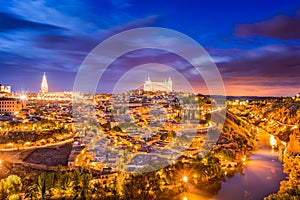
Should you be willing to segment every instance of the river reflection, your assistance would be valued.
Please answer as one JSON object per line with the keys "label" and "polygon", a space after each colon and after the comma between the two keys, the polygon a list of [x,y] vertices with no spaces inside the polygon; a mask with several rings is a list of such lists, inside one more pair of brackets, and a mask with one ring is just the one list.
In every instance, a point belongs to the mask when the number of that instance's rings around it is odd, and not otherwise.
{"label": "river reflection", "polygon": [[270,145],[272,148],[276,148],[277,146],[277,142],[274,136],[272,135],[270,135]]}
{"label": "river reflection", "polygon": [[274,193],[278,191],[281,182],[286,176],[283,171],[282,163],[278,159],[278,152],[274,148],[277,143],[276,138],[266,133],[259,131],[258,151],[254,152],[249,158],[246,162],[246,166],[243,172],[238,172],[234,174],[227,174],[227,177],[224,182],[220,183],[221,189],[217,185],[214,191],[209,191],[205,189],[196,193],[184,193],[188,200],[212,199],[221,200],[260,200],[272,193]]}

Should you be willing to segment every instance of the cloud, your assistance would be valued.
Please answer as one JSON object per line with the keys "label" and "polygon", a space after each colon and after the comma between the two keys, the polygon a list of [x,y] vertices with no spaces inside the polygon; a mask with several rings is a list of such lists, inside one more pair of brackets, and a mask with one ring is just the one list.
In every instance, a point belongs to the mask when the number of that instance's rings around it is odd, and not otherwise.
{"label": "cloud", "polygon": [[[139,50],[131,51],[115,60],[104,72],[99,82],[98,92],[112,92],[115,83],[125,74],[129,71],[135,70],[135,67],[147,64],[148,69],[144,69],[144,72],[138,71],[139,73],[138,78],[132,80],[141,84],[142,84],[141,79],[144,80],[148,73],[152,74],[156,73],[162,69],[157,66],[163,65],[167,66],[171,69],[179,74],[184,78],[189,81],[193,88],[196,92],[207,93],[206,86],[200,73],[186,60],[175,53],[169,52],[163,50],[155,49],[141,49]],[[182,89],[180,80],[174,79],[175,90]],[[169,76],[173,77],[171,71],[169,72],[164,72],[165,79]],[[96,72],[96,68],[100,66],[95,65],[94,72]],[[155,79],[158,75],[150,76]],[[125,88],[128,86],[124,85],[121,87]],[[161,71],[160,75],[163,73]],[[202,60],[199,61],[202,62]]]}
{"label": "cloud", "polygon": [[244,51],[244,50],[237,48],[233,48],[223,49],[219,48],[205,47],[206,51],[212,56],[218,56],[222,57],[223,56],[227,57],[231,57],[237,54],[245,52]]}
{"label": "cloud", "polygon": [[11,74],[17,71],[21,74],[39,73],[44,71],[48,72],[54,70],[61,73],[72,73],[76,71],[85,57],[94,47],[107,38],[122,31],[143,26],[153,26],[158,22],[159,17],[155,15],[135,17],[125,11],[131,5],[123,0],[118,0],[111,2],[99,1],[96,6],[89,5],[82,1],[74,0],[59,3],[41,0],[29,1],[13,0],[0,2],[1,11],[0,12],[0,41],[1,45],[0,52],[0,64],[1,68],[5,68],[10,73],[0,73],[0,80],[8,80],[7,74]]}
{"label": "cloud", "polygon": [[28,29],[42,31],[61,30],[62,28],[57,26],[41,23],[34,22],[19,18],[13,15],[8,13],[0,12],[0,32],[15,31],[13,30]]}
{"label": "cloud", "polygon": [[[52,79],[57,79],[58,85],[73,85],[70,77],[74,74],[85,57],[93,48],[108,37],[126,30],[146,26],[160,26],[161,16],[168,17],[169,15],[161,10],[145,12],[141,10],[134,12],[135,6],[126,0],[100,1],[92,5],[80,0],[72,0],[58,3],[53,1],[36,0],[32,1],[13,0],[0,2],[1,9],[0,14],[0,41],[1,45],[0,52],[0,63],[1,69],[0,80],[8,80],[8,74],[14,74],[14,79],[7,82],[14,85],[14,81],[39,85],[39,75],[44,71],[49,72],[49,80],[52,72],[58,74]],[[217,37],[220,33],[213,35],[208,42],[206,37],[202,39],[204,44],[215,45],[207,49],[218,66],[228,87],[254,91],[259,87],[266,89],[275,88],[278,93],[280,86],[290,93],[289,88],[299,87],[299,63],[300,47],[296,45],[277,45],[268,45],[260,48],[256,47],[268,44],[274,38],[282,40],[300,40],[300,15],[294,16],[280,15],[266,21],[249,24],[241,24],[236,26],[235,36],[224,38]],[[144,51],[142,52],[133,52],[122,57],[108,70],[107,83],[109,83],[131,67],[150,62],[157,62],[173,67],[195,85],[200,87],[204,85],[197,72],[191,68],[190,64],[168,52]],[[176,39],[163,37],[156,42],[170,46],[177,43]],[[148,38],[138,40],[134,42],[145,44]],[[169,22],[163,19],[162,24],[167,27]],[[181,21],[180,26],[190,26]],[[120,43],[116,43],[116,48],[120,47]],[[105,56],[96,58],[105,60]],[[197,62],[204,62],[200,58]],[[22,77],[28,78],[24,82]],[[38,76],[37,80],[31,78]],[[279,41],[286,44],[289,42]],[[194,52],[190,49],[186,51]]]}
{"label": "cloud", "polygon": [[[260,94],[267,94],[263,91],[258,92],[259,89],[265,88],[269,89],[274,88],[273,94],[278,94],[279,88],[283,89],[279,94],[294,95],[296,91],[300,86],[300,79],[299,81],[300,73],[300,45],[270,45],[255,49],[246,51],[238,57],[233,58],[227,62],[219,63],[218,66],[227,87],[232,89],[230,92],[234,91],[236,87],[242,87],[244,91],[245,95],[249,89],[258,91],[256,95]],[[242,89],[236,89],[236,93],[241,93]],[[272,94],[270,90],[268,94]]]}
{"label": "cloud", "polygon": [[107,1],[101,0],[92,5],[82,0],[71,0],[58,3],[54,1],[36,0],[23,1],[21,0],[14,0],[11,2],[0,2],[2,9],[14,14],[25,20],[42,23],[45,23],[65,28],[81,34],[90,34],[111,29],[117,26],[121,26],[136,20],[136,19],[141,17],[132,16],[130,13],[126,12],[127,7],[128,9],[132,5],[125,0],[119,0]]}
{"label": "cloud", "polygon": [[[76,70],[85,57],[95,46],[108,37],[122,31],[143,26],[150,26],[155,24],[158,20],[158,16],[150,16],[142,18],[137,18],[125,23],[118,21],[121,24],[114,27],[102,27],[100,18],[96,17],[90,20],[94,14],[88,12],[88,8],[78,1],[74,0],[70,3],[63,3],[59,5],[49,5],[49,2],[39,0],[37,1],[30,1],[25,3],[22,1],[14,1],[14,3],[0,3],[2,7],[7,13],[0,12],[0,29],[3,33],[0,37],[2,55],[9,54],[11,59],[0,55],[0,65],[3,67],[10,67],[13,65],[19,65],[22,70],[26,68],[31,69],[54,69],[60,71],[72,71]],[[127,3],[122,1],[122,8],[115,8],[119,10],[125,9]],[[93,24],[93,31],[89,31],[87,27],[89,24]],[[116,22],[108,23],[113,26]],[[104,9],[106,6],[99,6]]]}
{"label": "cloud", "polygon": [[231,61],[220,64],[220,68],[224,74],[231,74],[236,73],[240,76],[247,76],[251,75],[263,77],[286,77],[284,78],[293,77],[300,77],[300,70],[296,70],[300,68],[300,45],[271,45],[248,51],[236,58],[231,60]]}
{"label": "cloud", "polygon": [[240,24],[236,26],[235,35],[241,37],[249,38],[253,38],[257,36],[260,36],[274,38],[281,40],[300,40],[300,13],[299,10],[296,16],[294,16],[280,15],[276,16],[271,19],[251,24]]}
{"label": "cloud", "polygon": [[110,29],[105,30],[101,30],[101,33],[104,37],[105,38],[109,37],[113,35],[121,32],[124,31],[136,28],[138,28],[146,26],[154,26],[158,24],[160,19],[159,16],[155,15],[150,15],[152,16],[149,16],[142,18],[135,19],[126,23],[124,23],[115,27],[113,27]]}
{"label": "cloud", "polygon": [[65,50],[80,51],[88,53],[90,51],[98,44],[107,38],[111,36],[126,30],[147,26],[155,25],[158,21],[158,16],[149,16],[144,18],[136,19],[127,23],[105,30],[100,30],[96,33],[88,34],[69,32],[65,31],[64,33],[58,34],[50,33],[41,35],[36,37],[35,41],[35,45],[41,48],[44,48],[58,50]]}
{"label": "cloud", "polygon": [[[32,0],[26,1],[14,0],[10,3],[2,5],[5,10],[16,15],[25,20],[38,23],[45,23],[53,25],[80,32],[84,30],[85,32],[91,31],[97,29],[96,25],[87,20],[91,18],[90,13],[86,6],[82,2],[75,0],[64,2],[59,3],[55,2],[40,0]],[[81,19],[82,16],[85,20]]]}
{"label": "cloud", "polygon": [[81,34],[73,35],[69,35],[59,34],[61,35],[55,34],[46,34],[39,36],[35,39],[34,43],[37,47],[52,50],[57,50],[64,51],[62,50],[71,51],[78,51],[87,52],[91,50],[97,43],[96,39],[92,39],[86,35],[79,35]]}

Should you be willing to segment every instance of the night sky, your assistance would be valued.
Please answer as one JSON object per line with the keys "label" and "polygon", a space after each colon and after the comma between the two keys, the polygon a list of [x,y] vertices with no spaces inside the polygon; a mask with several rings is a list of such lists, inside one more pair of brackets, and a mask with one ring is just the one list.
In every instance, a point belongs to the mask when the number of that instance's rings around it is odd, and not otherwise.
{"label": "night sky", "polygon": [[[291,1],[276,0],[264,1],[259,0],[239,1],[165,1],[134,1],[118,0],[104,1],[80,0],[60,1],[44,1],[40,0],[32,1],[18,0],[14,1],[0,1],[0,83],[12,85],[13,91],[38,92],[43,73],[46,72],[50,91],[64,91],[72,90],[75,76],[81,63],[89,52],[102,41],[115,34],[128,29],[142,27],[162,27],[172,29],[188,35],[202,45],[211,56],[221,73],[224,81],[227,95],[286,96],[293,96],[300,91],[300,4],[299,0]],[[153,61],[153,57],[165,64],[171,66],[176,62],[168,55],[162,56],[161,52],[151,51],[153,52],[137,52],[138,55],[144,55]],[[132,62],[126,64],[116,65],[112,69],[121,70]],[[108,86],[98,88],[98,92],[106,92]],[[199,83],[199,92],[206,93]],[[124,61],[135,56],[129,55],[123,59]],[[108,77],[106,84],[114,84]],[[191,77],[192,82],[198,82]]]}

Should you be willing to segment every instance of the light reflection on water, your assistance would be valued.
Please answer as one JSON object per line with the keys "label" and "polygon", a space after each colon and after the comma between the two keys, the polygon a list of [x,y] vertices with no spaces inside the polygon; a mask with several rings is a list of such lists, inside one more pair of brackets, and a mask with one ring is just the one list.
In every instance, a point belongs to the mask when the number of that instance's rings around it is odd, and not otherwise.
{"label": "light reflection on water", "polygon": [[274,136],[272,135],[270,135],[270,144],[272,148],[273,148],[277,147],[277,142]]}
{"label": "light reflection on water", "polygon": [[233,199],[237,199],[242,200],[242,199],[257,200],[262,199],[272,193],[275,193],[279,188],[281,180],[285,179],[286,175],[283,173],[283,169],[282,164],[278,159],[278,152],[273,148],[277,146],[276,138],[272,135],[265,133],[260,132],[259,138],[260,140],[258,144],[259,148],[257,152],[255,152],[250,156],[246,166],[244,170],[244,175],[239,173],[235,175],[232,179],[226,179],[226,182],[222,184],[222,188],[215,197],[215,199],[229,200]]}
{"label": "light reflection on water", "polygon": [[222,187],[215,196],[209,197],[205,190],[200,192],[203,194],[192,194],[188,193],[184,194],[188,197],[188,200],[204,199],[227,200],[258,200],[262,199],[272,193],[275,193],[279,189],[280,183],[286,176],[283,171],[282,163],[278,159],[278,152],[274,148],[277,142],[275,137],[265,133],[259,133],[258,151],[254,152],[249,158],[245,165],[247,165],[242,173],[237,173],[231,178],[226,178],[225,182],[222,183]]}

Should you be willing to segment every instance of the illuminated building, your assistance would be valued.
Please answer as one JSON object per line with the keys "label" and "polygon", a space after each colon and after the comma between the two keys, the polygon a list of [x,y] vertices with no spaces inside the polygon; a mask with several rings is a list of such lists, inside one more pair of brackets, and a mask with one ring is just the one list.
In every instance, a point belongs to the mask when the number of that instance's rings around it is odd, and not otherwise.
{"label": "illuminated building", "polygon": [[64,101],[68,101],[72,100],[72,95],[75,93],[71,91],[65,92],[49,92],[48,87],[47,79],[46,78],[45,72],[44,72],[42,80],[41,87],[40,91],[37,96],[37,99],[44,100],[55,100]]}
{"label": "illuminated building", "polygon": [[5,86],[1,84],[0,85],[0,92],[3,93],[11,93],[11,86],[8,86],[10,85]]}
{"label": "illuminated building", "polygon": [[45,72],[44,73],[41,86],[41,93],[47,93],[48,91],[48,85],[46,77]]}
{"label": "illuminated building", "polygon": [[10,113],[14,113],[20,111],[22,108],[22,101],[21,103],[20,99],[14,98],[8,98],[2,97],[4,98],[0,98],[0,112],[1,114]]}
{"label": "illuminated building", "polygon": [[70,92],[49,92],[45,93],[39,93],[37,99],[44,100],[58,100],[63,101],[67,100],[68,101],[72,100],[72,94],[74,93]]}
{"label": "illuminated building", "polygon": [[148,76],[147,80],[145,80],[144,87],[144,91],[150,91],[154,92],[157,91],[161,91],[172,92],[173,88],[172,90],[172,81],[170,77],[169,77],[168,81],[161,82],[157,82],[151,81],[150,77]]}

